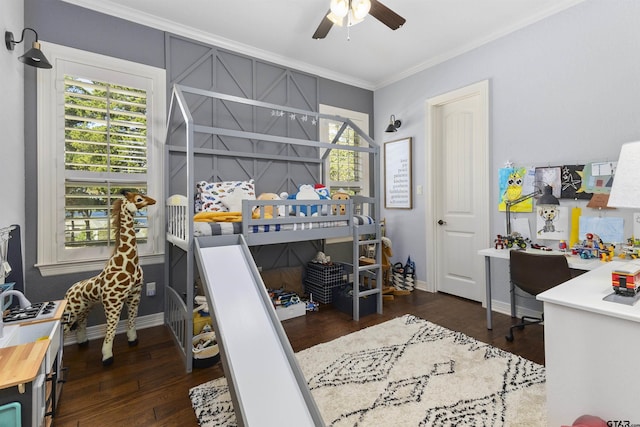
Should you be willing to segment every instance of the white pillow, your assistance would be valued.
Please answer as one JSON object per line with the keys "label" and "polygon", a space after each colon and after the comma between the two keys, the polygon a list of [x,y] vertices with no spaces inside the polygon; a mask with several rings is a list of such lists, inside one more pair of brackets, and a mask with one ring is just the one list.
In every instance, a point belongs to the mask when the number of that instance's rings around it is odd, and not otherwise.
{"label": "white pillow", "polygon": [[239,187],[237,187],[232,191],[228,192],[226,196],[221,199],[222,204],[227,208],[229,212],[241,212],[242,208],[242,200],[256,200],[255,194],[254,192],[246,191]]}
{"label": "white pillow", "polygon": [[197,184],[197,196],[195,212],[203,211],[208,212],[227,211],[226,207],[221,201],[234,190],[238,188],[248,194],[252,194],[255,198],[255,190],[254,179],[247,181],[233,181],[211,182],[202,181]]}

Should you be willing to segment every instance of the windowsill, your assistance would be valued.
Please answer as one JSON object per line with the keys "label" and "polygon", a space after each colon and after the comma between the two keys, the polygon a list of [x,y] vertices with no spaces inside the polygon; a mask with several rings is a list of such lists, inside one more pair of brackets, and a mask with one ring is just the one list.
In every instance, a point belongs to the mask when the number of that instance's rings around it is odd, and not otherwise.
{"label": "windowsill", "polygon": [[[105,266],[106,260],[99,260],[76,262],[70,262],[51,264],[36,264],[35,267],[39,269],[42,276],[44,277],[92,271],[101,271]],[[155,254],[153,255],[140,256],[140,265],[146,265],[159,264],[164,262],[164,254]]]}

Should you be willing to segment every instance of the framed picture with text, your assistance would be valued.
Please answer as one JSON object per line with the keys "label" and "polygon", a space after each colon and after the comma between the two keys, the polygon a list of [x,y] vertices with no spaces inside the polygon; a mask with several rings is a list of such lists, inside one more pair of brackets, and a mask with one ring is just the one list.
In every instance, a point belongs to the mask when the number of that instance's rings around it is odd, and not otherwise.
{"label": "framed picture with text", "polygon": [[412,147],[412,139],[410,137],[395,141],[391,141],[384,144],[384,166],[385,208],[406,209],[412,209],[412,161],[411,157]]}

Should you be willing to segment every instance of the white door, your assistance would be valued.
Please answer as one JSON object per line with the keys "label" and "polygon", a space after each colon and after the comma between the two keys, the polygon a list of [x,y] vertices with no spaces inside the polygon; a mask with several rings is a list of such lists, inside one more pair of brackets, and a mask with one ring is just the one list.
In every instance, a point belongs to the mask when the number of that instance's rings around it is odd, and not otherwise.
{"label": "white door", "polygon": [[431,251],[426,264],[431,266],[429,279],[433,281],[435,290],[477,301],[484,302],[485,291],[484,260],[477,252],[487,246],[489,241],[489,200],[488,93],[488,82],[484,81],[431,99],[427,102],[428,128],[428,148],[431,170],[428,177],[430,195],[427,199],[431,205],[427,207],[427,231],[432,238]]}

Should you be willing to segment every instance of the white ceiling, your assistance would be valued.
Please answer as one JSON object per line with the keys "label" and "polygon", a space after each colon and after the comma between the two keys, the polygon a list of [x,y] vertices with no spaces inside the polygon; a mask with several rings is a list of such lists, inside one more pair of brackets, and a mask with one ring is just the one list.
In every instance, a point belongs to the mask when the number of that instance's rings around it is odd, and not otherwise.
{"label": "white ceiling", "polygon": [[381,0],[382,3],[406,19],[405,25],[396,31],[391,30],[372,16],[368,16],[363,22],[350,28],[350,41],[347,28],[334,26],[324,40],[315,40],[311,37],[329,7],[330,0],[65,0],[70,3],[185,36],[252,56],[367,89],[376,89],[472,49],[579,3],[585,0]]}

